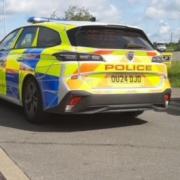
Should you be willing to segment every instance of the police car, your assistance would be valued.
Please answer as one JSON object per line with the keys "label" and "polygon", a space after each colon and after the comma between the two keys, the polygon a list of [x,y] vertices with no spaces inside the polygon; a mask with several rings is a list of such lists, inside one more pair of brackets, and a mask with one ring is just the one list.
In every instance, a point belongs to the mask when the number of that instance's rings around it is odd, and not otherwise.
{"label": "police car", "polygon": [[166,109],[170,100],[171,94],[171,88],[168,78],[166,65],[163,64],[163,60],[159,53],[154,48],[152,44],[142,29],[116,24],[110,24],[95,22],[68,21],[64,20],[32,17],[28,20],[31,24],[27,26],[16,29],[7,35],[0,43],[0,97],[18,105],[23,106],[27,119],[32,122],[39,122],[43,120],[44,112],[64,114],[83,114],[128,112],[127,115],[136,116],[149,109],[162,110]]}

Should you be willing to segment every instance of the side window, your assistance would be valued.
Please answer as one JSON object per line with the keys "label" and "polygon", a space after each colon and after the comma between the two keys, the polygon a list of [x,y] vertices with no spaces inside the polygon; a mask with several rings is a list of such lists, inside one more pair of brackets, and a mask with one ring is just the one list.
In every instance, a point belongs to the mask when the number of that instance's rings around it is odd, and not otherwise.
{"label": "side window", "polygon": [[28,27],[24,28],[24,29],[17,43],[15,48],[20,49],[25,48],[29,48],[33,47],[33,43],[36,36],[37,28],[38,27]]}
{"label": "side window", "polygon": [[0,46],[0,50],[8,50],[12,49],[15,43],[15,41],[18,35],[19,29],[14,31],[4,38],[5,39],[1,42]]}
{"label": "side window", "polygon": [[41,48],[51,47],[56,46],[61,44],[60,36],[58,32],[54,31],[54,30],[43,27],[40,27],[39,32],[39,34],[37,46]]}

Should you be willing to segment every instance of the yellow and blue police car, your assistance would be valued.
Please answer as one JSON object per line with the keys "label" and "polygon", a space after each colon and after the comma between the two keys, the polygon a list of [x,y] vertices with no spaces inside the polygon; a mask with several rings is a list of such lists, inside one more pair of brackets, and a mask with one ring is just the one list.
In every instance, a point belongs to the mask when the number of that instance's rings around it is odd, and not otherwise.
{"label": "yellow and blue police car", "polygon": [[0,43],[0,97],[23,107],[28,120],[32,122],[37,122],[42,121],[44,112],[64,114],[82,114],[127,112],[127,115],[136,116],[149,109],[162,110],[166,109],[170,100],[171,93],[171,89],[167,73],[167,68],[163,61],[163,59],[155,49],[143,30],[133,27],[116,24],[111,24],[95,22],[68,21],[55,19],[30,17],[29,19],[30,25],[16,29],[7,35]]}

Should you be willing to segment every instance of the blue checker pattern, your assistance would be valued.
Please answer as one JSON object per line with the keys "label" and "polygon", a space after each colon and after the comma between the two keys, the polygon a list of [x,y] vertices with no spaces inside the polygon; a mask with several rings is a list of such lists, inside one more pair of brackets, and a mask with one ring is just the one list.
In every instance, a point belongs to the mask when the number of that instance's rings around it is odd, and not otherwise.
{"label": "blue checker pattern", "polygon": [[36,74],[36,77],[40,85],[42,94],[43,100],[44,109],[47,109],[52,108],[58,105],[59,101],[59,99],[58,94],[60,86],[59,85],[59,77],[51,76],[52,75],[40,74]]}

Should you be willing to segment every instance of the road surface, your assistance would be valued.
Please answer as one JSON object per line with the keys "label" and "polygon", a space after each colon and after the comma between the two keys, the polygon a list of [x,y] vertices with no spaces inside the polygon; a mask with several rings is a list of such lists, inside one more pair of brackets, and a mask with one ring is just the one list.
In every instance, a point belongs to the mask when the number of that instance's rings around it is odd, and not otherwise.
{"label": "road surface", "polygon": [[176,111],[172,106],[167,113],[161,113],[150,111],[145,112],[144,114],[135,119],[129,119],[119,115],[72,116],[71,117],[57,116],[52,116],[42,125],[33,125],[26,122],[22,114],[22,109],[2,101],[0,103],[0,144],[2,155],[0,152],[0,177],[4,176],[10,180],[11,178],[21,180],[30,178],[33,180],[120,180],[179,180],[180,174],[180,112],[176,106]]}

